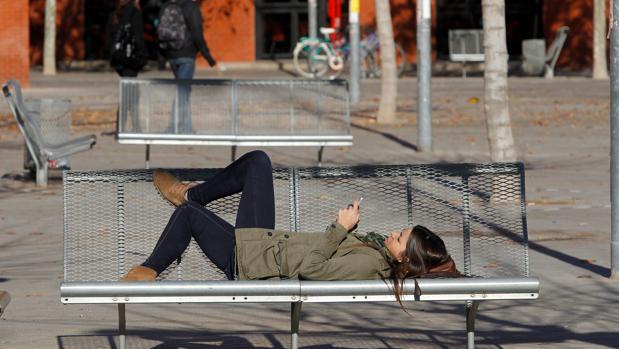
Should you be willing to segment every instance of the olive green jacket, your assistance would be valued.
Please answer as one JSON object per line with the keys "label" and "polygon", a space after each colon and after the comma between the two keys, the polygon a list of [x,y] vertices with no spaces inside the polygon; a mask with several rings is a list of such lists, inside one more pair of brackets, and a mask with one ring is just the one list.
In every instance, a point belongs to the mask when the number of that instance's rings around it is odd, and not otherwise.
{"label": "olive green jacket", "polygon": [[236,240],[236,261],[240,280],[280,278],[284,279],[295,278],[315,280],[350,280],[381,279],[390,276],[390,268],[386,259],[389,255],[386,249],[378,250],[367,246],[338,223],[330,224],[324,233],[295,233],[286,231],[257,228],[240,228],[235,230]]}

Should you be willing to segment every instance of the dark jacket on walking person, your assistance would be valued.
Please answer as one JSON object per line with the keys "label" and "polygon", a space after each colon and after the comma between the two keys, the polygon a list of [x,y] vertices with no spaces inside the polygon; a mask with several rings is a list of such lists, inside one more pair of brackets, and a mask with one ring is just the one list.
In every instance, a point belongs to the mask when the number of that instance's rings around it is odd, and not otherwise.
{"label": "dark jacket on walking person", "polygon": [[117,7],[110,17],[107,28],[108,47],[108,51],[110,55],[110,64],[121,77],[136,77],[147,61],[148,55],[145,44],[142,17],[138,1],[130,0],[117,0]]}
{"label": "dark jacket on walking person", "polygon": [[[135,0],[117,0],[117,5],[116,9],[112,14],[108,23],[108,51],[110,54],[110,64],[120,77],[137,77],[139,72],[146,64],[148,59],[148,55],[144,40],[144,33],[142,15],[139,5],[139,1]],[[117,123],[120,131],[124,131],[141,132],[138,105],[140,96],[139,89],[133,86],[130,90],[127,86],[122,92],[122,100],[134,99],[128,103],[124,121],[121,122],[120,107],[117,112]],[[132,128],[128,130],[128,117],[130,114],[132,122]]]}
{"label": "dark jacket on walking person", "polygon": [[[211,54],[203,34],[203,19],[201,14],[199,1],[195,0],[168,0],[162,7],[159,26],[162,27],[164,20],[164,14],[166,7],[176,5],[181,8],[184,21],[186,34],[183,42],[180,48],[175,48],[165,47],[166,45],[162,43],[160,34],[160,46],[165,57],[172,63],[175,59],[184,58],[189,58],[195,61],[196,54],[199,52],[206,59],[210,66],[213,66],[217,63]],[[184,78],[192,78],[190,77],[181,77]]]}

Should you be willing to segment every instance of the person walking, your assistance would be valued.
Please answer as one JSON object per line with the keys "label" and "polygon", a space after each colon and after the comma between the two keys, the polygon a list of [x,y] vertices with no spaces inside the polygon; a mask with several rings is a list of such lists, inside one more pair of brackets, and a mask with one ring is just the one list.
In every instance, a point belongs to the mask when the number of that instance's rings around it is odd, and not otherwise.
{"label": "person walking", "polygon": [[[144,34],[142,16],[138,0],[116,0],[116,9],[112,14],[108,23],[108,52],[110,52],[110,64],[120,77],[137,77],[139,72],[147,63],[148,55],[144,40]],[[122,99],[134,99],[136,103],[127,103],[128,108],[127,113],[131,115],[133,132],[141,132],[138,112],[139,90],[137,87],[127,88],[123,89],[123,94]],[[122,128],[125,129],[127,125],[127,118],[125,118]],[[119,121],[120,109],[117,113],[117,125]]]}
{"label": "person walking", "polygon": [[211,54],[203,34],[203,21],[198,0],[168,0],[161,8],[157,31],[159,42],[159,46],[170,65],[176,79],[179,83],[178,88],[178,95],[174,103],[172,118],[169,123],[168,132],[180,133],[193,133],[191,116],[190,99],[191,87],[185,80],[190,80],[194,77],[196,56],[199,51],[212,68],[217,63]]}

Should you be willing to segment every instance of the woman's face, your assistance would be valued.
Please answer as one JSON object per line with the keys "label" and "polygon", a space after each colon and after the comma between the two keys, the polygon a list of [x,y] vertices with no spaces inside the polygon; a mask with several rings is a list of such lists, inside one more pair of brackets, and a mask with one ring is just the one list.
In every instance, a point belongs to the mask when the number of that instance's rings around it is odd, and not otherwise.
{"label": "woman's face", "polygon": [[408,227],[401,230],[390,233],[385,240],[385,246],[389,251],[392,255],[395,258],[399,261],[401,261],[405,254],[406,246],[412,232],[412,228]]}

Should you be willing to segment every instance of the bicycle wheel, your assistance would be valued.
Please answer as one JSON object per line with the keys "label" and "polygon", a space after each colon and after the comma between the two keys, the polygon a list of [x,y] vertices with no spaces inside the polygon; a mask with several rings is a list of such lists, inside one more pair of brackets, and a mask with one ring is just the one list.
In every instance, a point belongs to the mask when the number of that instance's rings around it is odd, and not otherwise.
{"label": "bicycle wheel", "polygon": [[308,58],[309,71],[312,73],[312,77],[317,78],[323,77],[329,69],[329,65],[328,61],[329,59],[327,51],[322,45],[319,45],[311,48]]}
{"label": "bicycle wheel", "polygon": [[314,73],[314,77],[333,80],[337,78],[344,72],[344,62],[341,56],[336,56],[338,53],[332,50],[325,44],[320,45],[312,48],[309,59],[310,70]]}
{"label": "bicycle wheel", "polygon": [[309,56],[312,48],[318,44],[318,42],[314,40],[306,40],[297,43],[293,52],[293,61],[295,69],[299,75],[308,78],[314,78],[309,62]]}
{"label": "bicycle wheel", "polygon": [[[367,56],[368,62],[369,69],[368,70],[370,76],[379,77],[381,76],[381,67],[382,67],[380,51],[380,47],[378,47]],[[406,68],[406,54],[403,48],[398,44],[396,44],[395,49],[396,56],[397,74],[398,78],[402,76]]]}

